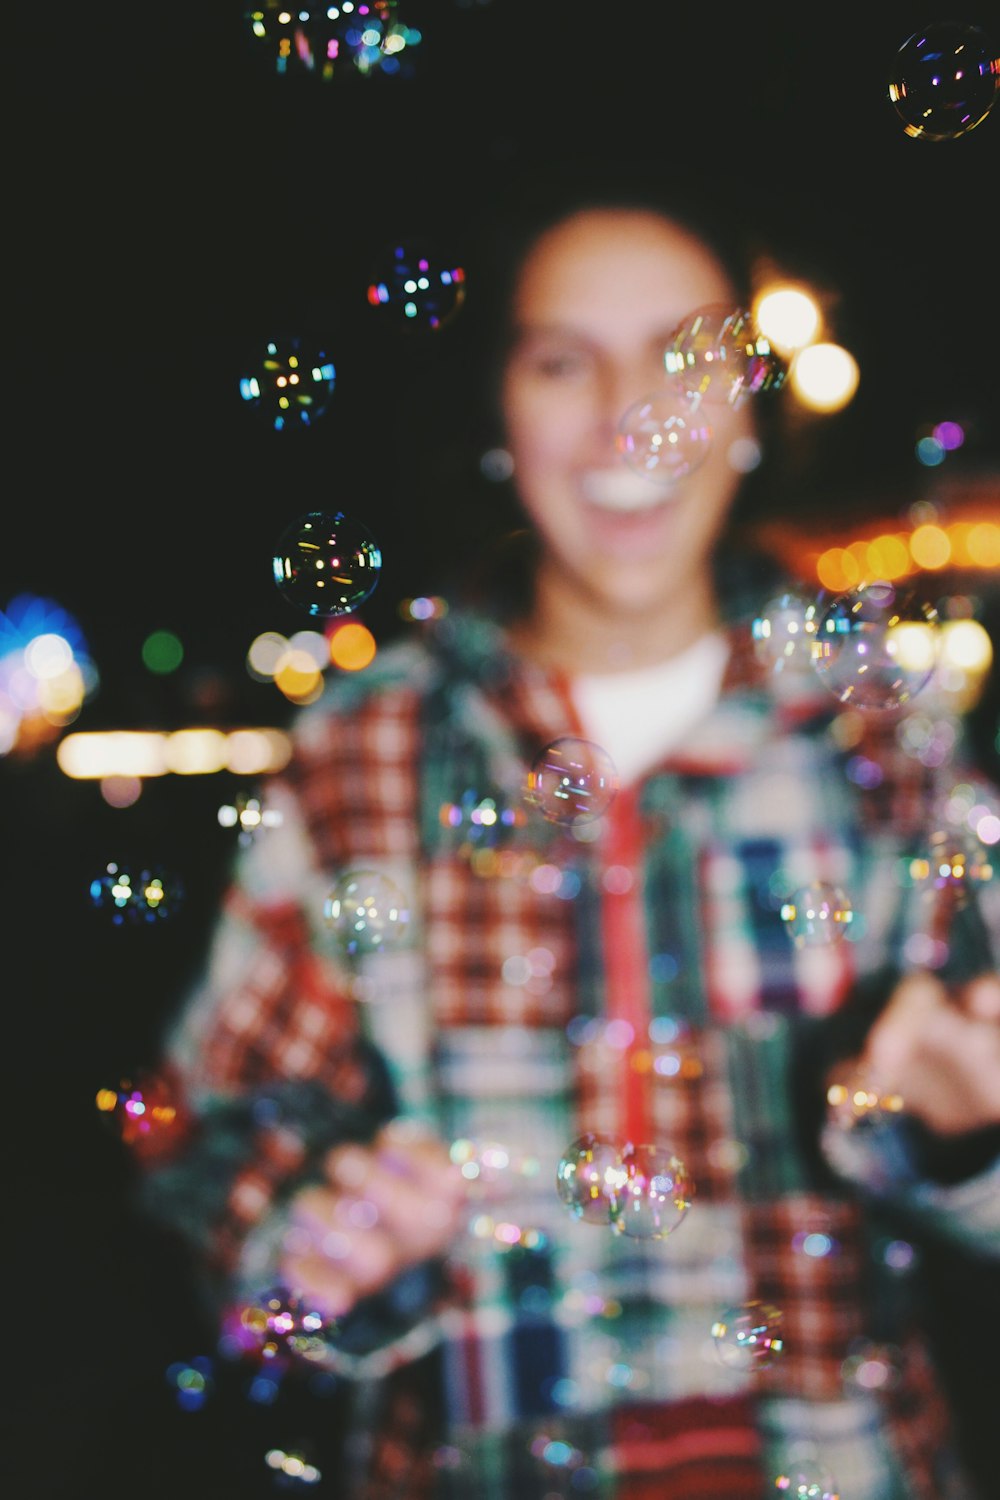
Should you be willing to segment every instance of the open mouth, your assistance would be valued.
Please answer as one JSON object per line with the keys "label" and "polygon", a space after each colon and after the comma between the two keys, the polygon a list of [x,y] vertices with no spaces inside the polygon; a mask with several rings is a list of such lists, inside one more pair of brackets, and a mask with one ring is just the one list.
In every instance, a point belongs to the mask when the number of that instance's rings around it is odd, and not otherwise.
{"label": "open mouth", "polygon": [[591,504],[605,510],[623,513],[633,513],[649,510],[674,500],[676,487],[652,481],[635,474],[624,467],[620,469],[595,469],[586,471],[581,478],[580,487],[583,497]]}

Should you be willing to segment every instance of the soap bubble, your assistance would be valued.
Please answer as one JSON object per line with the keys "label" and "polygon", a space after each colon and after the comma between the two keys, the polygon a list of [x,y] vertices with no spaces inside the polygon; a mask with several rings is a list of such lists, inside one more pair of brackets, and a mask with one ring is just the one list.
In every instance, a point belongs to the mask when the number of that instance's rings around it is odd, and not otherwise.
{"label": "soap bubble", "polygon": [[841,887],[833,883],[818,881],[802,887],[780,906],[780,915],[795,946],[799,948],[828,946],[843,940],[853,919],[853,911],[849,899]]}
{"label": "soap bubble", "polygon": [[101,872],[91,881],[89,891],[91,904],[108,916],[114,926],[149,924],[168,919],[175,914],[183,904],[185,892],[181,881],[160,868],[149,866],[128,866],[110,860]]}
{"label": "soap bubble", "polygon": [[336,1327],[335,1321],[322,1312],[304,1294],[279,1287],[268,1291],[240,1309],[241,1341],[248,1350],[263,1360],[271,1360],[284,1353],[314,1360],[323,1358],[327,1352],[326,1333]]}
{"label": "soap bubble", "polygon": [[337,881],[325,900],[324,915],[344,951],[352,956],[398,947],[406,937],[410,916],[405,897],[394,881],[380,871],[364,869],[346,872]]}
{"label": "soap bubble", "polygon": [[373,592],[379,579],[382,562],[381,553],[365,526],[340,512],[312,512],[299,517],[282,533],[272,559],[273,574],[276,585],[288,601],[311,616],[340,616],[358,608]]}
{"label": "soap bubble", "polygon": [[751,625],[756,658],[775,674],[798,668],[812,668],[812,642],[817,630],[819,611],[816,601],[794,590],[787,590],[766,601]]}
{"label": "soap bubble", "polygon": [[839,595],[827,606],[819,621],[812,647],[813,666],[822,681],[840,701],[868,710],[898,709],[929,683],[937,665],[940,637],[937,610],[887,581],[875,581]]}
{"label": "soap bubble", "polygon": [[626,1178],[619,1145],[608,1136],[587,1132],[572,1142],[562,1156],[556,1170],[556,1185],[560,1199],[573,1216],[588,1223],[607,1226],[611,1223],[612,1205]]}
{"label": "soap bubble", "polygon": [[775,1489],[789,1500],[839,1500],[839,1493],[835,1479],[821,1461],[804,1457],[794,1459],[784,1467],[775,1479]]}
{"label": "soap bubble", "polygon": [[257,796],[244,792],[236,793],[233,803],[220,805],[217,813],[218,823],[225,828],[238,828],[237,840],[241,846],[250,845],[265,829],[281,825],[282,815],[279,811],[265,807]]}
{"label": "soap bubble", "polygon": [[309,427],[326,413],[336,384],[336,369],[326,347],[317,340],[296,336],[284,336],[264,342],[261,352],[248,358],[239,381],[240,396],[253,410],[258,412],[278,431]]}
{"label": "soap bubble", "polygon": [[846,1132],[862,1127],[867,1129],[881,1125],[891,1116],[900,1113],[904,1107],[904,1101],[899,1093],[885,1089],[880,1082],[866,1073],[853,1068],[843,1079],[831,1082],[827,1089],[827,1118],[829,1123],[839,1130]]}
{"label": "soap bubble", "polygon": [[627,1143],[622,1149],[621,1161],[624,1177],[613,1196],[611,1222],[615,1232],[639,1239],[661,1239],[667,1237],[681,1222],[691,1205],[694,1187],[683,1162],[667,1150],[656,1145]]}
{"label": "soap bubble", "polygon": [[888,93],[909,137],[934,141],[953,140],[981,124],[995,103],[1000,85],[1000,59],[982,29],[962,22],[943,22],[930,25],[912,34],[900,48],[892,64]]}
{"label": "soap bubble", "polygon": [[754,1299],[725,1311],[712,1326],[712,1333],[719,1359],[729,1367],[746,1372],[772,1367],[785,1348],[781,1335],[783,1315],[779,1309],[763,1300]]}
{"label": "soap bubble", "polygon": [[911,858],[908,867],[909,877],[915,886],[928,892],[945,891],[963,899],[973,886],[992,880],[995,868],[990,851],[974,835],[957,828],[942,828],[930,834],[924,854]]}
{"label": "soap bubble", "polygon": [[551,822],[572,825],[589,822],[601,816],[611,804],[618,789],[618,774],[611,757],[601,746],[584,739],[567,736],[554,740],[539,753],[526,776],[525,800]]}
{"label": "soap bubble", "polygon": [[645,396],[630,406],[621,418],[615,440],[616,448],[631,469],[656,483],[671,486],[686,477],[703,462],[710,449],[712,429],[704,420],[697,417],[691,398],[684,392],[666,389]]}
{"label": "soap bubble", "polygon": [[789,366],[756,325],[747,309],[714,302],[695,309],[675,328],[668,341],[664,356],[665,370],[689,395],[712,402],[739,406],[752,395],[768,390],[776,390],[783,384]]}
{"label": "soap bubble", "polygon": [[367,289],[367,300],[395,329],[437,331],[453,320],[466,298],[465,270],[424,242],[392,243],[382,252]]}

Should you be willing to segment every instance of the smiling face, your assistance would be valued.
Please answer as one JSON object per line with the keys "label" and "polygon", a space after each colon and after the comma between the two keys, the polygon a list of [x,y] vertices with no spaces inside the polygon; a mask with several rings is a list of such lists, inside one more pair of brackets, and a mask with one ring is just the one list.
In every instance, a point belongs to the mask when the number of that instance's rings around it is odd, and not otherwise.
{"label": "smiling face", "polygon": [[523,265],[513,304],[514,337],[501,382],[501,404],[519,497],[541,543],[533,616],[523,633],[537,655],[592,670],[665,658],[689,645],[715,623],[711,553],[743,477],[728,462],[730,444],[753,431],[748,408],[704,403],[697,415],[713,429],[706,458],[674,487],[655,482],[630,468],[615,445],[619,422],[632,404],[669,385],[662,358],[670,335],[689,312],[708,303],[736,303],[735,293],[714,254],[688,231],[646,210],[617,208],[580,211],[542,234]]}

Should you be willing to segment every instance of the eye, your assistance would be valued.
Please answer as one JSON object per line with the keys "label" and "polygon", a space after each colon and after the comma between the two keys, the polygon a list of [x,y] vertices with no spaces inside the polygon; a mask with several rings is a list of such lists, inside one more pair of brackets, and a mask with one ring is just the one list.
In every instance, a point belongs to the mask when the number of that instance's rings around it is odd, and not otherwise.
{"label": "eye", "polygon": [[592,367],[592,358],[584,351],[576,349],[539,347],[534,349],[526,348],[522,350],[518,361],[525,372],[540,379],[555,381],[570,381],[582,379],[588,375]]}

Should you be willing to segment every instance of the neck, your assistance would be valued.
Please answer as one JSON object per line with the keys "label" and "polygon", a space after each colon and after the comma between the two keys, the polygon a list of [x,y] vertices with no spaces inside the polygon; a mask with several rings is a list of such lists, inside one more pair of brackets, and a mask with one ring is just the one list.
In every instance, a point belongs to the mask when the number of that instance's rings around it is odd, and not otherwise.
{"label": "neck", "polygon": [[678,656],[718,626],[720,620],[711,572],[700,573],[668,600],[660,600],[648,608],[627,609],[576,589],[560,577],[551,575],[542,565],[536,577],[533,601],[528,613],[511,627],[510,634],[519,652],[540,664],[569,673],[611,673],[660,664]]}

